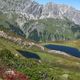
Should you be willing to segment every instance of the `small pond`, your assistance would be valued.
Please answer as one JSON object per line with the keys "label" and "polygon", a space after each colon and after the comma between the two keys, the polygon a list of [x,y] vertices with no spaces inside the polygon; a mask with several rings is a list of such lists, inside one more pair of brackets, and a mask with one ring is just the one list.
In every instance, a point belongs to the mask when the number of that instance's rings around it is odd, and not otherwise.
{"label": "small pond", "polygon": [[80,58],[80,51],[78,49],[71,47],[59,45],[47,44],[49,45],[45,45],[45,47],[51,50],[56,50],[60,51],[65,52],[70,55]]}
{"label": "small pond", "polygon": [[40,57],[36,54],[28,51],[18,50],[17,50],[20,54],[27,58],[39,59],[40,61]]}

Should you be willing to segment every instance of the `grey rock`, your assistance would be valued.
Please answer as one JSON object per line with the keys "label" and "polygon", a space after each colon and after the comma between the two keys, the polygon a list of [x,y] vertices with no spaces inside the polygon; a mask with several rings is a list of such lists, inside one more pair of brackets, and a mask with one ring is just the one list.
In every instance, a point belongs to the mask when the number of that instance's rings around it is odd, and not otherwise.
{"label": "grey rock", "polygon": [[11,13],[9,12],[16,12],[14,13],[25,15],[26,18],[31,19],[39,19],[50,18],[54,18],[65,19],[65,17],[72,21],[73,21],[77,24],[80,24],[80,11],[75,9],[76,8],[73,8],[69,6],[61,4],[49,3],[45,5],[41,5],[34,1],[30,0],[0,0],[0,11]]}

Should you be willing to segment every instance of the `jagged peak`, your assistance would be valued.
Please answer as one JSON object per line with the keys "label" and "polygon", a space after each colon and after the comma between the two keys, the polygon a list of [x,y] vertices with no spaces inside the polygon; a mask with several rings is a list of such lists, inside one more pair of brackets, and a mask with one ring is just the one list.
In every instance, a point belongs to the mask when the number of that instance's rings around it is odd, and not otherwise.
{"label": "jagged peak", "polygon": [[0,0],[0,12],[2,10],[4,12],[12,12],[10,11],[14,12],[15,11],[17,13],[22,13],[22,15],[25,14],[26,18],[31,19],[36,19],[51,18],[57,18],[64,19],[64,16],[68,18],[69,20],[73,21],[77,24],[80,24],[80,11],[75,9],[74,7],[73,9],[73,7],[62,4],[58,4],[50,2],[44,5],[38,4],[40,3],[35,2],[35,0]]}

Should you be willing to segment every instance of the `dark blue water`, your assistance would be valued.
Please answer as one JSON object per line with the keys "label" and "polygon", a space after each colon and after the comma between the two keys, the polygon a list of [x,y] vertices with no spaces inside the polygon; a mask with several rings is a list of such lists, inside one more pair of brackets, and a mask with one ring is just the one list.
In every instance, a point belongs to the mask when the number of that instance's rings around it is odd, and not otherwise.
{"label": "dark blue water", "polygon": [[40,57],[36,54],[31,52],[19,50],[17,50],[20,54],[27,58],[39,59],[40,61]]}
{"label": "dark blue water", "polygon": [[80,51],[78,49],[71,47],[63,46],[59,45],[55,45],[49,44],[50,45],[45,45],[45,47],[52,50],[56,50],[65,52],[70,55],[80,58]]}

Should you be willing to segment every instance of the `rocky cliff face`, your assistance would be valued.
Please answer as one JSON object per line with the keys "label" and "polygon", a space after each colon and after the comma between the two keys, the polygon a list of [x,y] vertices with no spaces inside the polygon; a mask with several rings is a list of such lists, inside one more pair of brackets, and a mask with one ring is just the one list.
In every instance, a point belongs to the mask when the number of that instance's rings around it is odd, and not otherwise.
{"label": "rocky cliff face", "polygon": [[49,3],[45,5],[41,5],[31,0],[0,0],[0,11],[7,12],[14,12],[19,14],[19,13],[23,15],[25,15],[26,18],[31,19],[36,19],[51,18],[55,18],[64,19],[64,17],[68,18],[69,20],[73,21],[78,24],[80,24],[80,11],[77,10],[69,6],[65,5],[57,4],[53,3]]}
{"label": "rocky cliff face", "polygon": [[49,3],[45,5],[41,5],[31,0],[0,0],[0,27],[7,27],[12,31],[18,33],[16,34],[25,35],[27,36],[25,37],[36,41],[45,41],[50,40],[48,41],[52,40],[50,41],[59,40],[67,40],[76,39],[80,39],[80,11],[77,10],[69,6],[65,5],[50,3]]}
{"label": "rocky cliff face", "polygon": [[56,4],[52,3],[49,3],[47,4],[43,7],[42,12],[41,18],[55,18],[64,19],[65,17],[72,21],[73,21],[77,24],[80,24],[80,11],[77,10],[69,6],[65,5]]}
{"label": "rocky cliff face", "polygon": [[40,5],[37,3],[31,0],[0,0],[0,10],[4,12],[10,12],[8,13],[12,12],[16,12],[14,13],[25,15],[26,18],[31,19],[37,19],[39,16],[40,18],[40,16],[42,12],[42,5]]}

